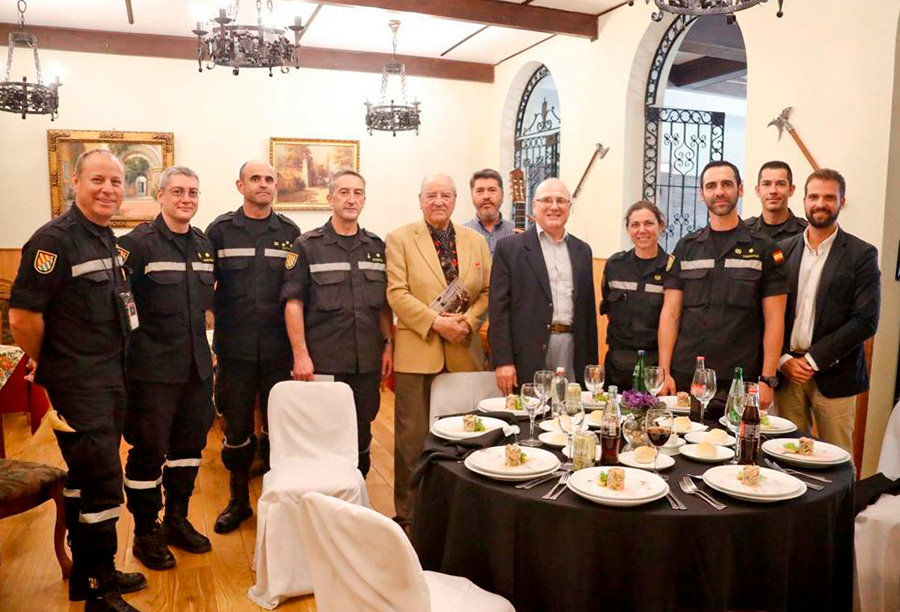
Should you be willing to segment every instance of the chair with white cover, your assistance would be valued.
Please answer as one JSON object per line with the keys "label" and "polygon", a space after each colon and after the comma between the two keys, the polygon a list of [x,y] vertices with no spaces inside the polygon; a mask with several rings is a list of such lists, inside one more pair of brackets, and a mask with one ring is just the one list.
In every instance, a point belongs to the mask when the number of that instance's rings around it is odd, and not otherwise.
{"label": "chair with white cover", "polygon": [[423,571],[414,550],[399,526],[373,510],[315,493],[309,493],[301,500],[300,513],[307,559],[314,587],[317,611],[323,612],[515,612],[514,607],[504,598],[483,590],[467,579],[429,571]]}
{"label": "chair with white cover", "polygon": [[439,417],[452,414],[457,414],[475,409],[480,401],[484,399],[504,396],[496,384],[496,378],[494,372],[456,372],[439,374],[433,381],[430,396],[430,407],[429,424],[433,423]]}
{"label": "chair with white cover", "polygon": [[363,475],[358,469],[358,448],[355,405],[351,389],[345,383],[285,381],[275,385],[270,392],[268,407],[271,469],[265,474],[258,504],[257,534],[254,559],[258,582],[248,591],[248,597],[260,606],[271,610],[286,599],[313,592],[302,543],[302,522],[300,516],[300,501],[305,494],[314,491],[365,506],[370,505]]}
{"label": "chair with white cover", "polygon": [[900,401],[894,407],[890,416],[883,439],[882,446],[877,471],[882,473],[890,479],[895,480],[900,478]]}

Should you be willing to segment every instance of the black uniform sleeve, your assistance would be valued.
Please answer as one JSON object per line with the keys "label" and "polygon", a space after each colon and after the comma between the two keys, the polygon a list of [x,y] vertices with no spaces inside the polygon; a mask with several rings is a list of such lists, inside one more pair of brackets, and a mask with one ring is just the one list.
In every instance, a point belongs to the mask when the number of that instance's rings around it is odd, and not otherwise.
{"label": "black uniform sleeve", "polygon": [[768,297],[787,294],[789,288],[788,284],[786,259],[783,253],[773,240],[765,240],[764,247],[762,283],[761,289],[763,298]]}
{"label": "black uniform sleeve", "polygon": [[31,238],[23,248],[19,269],[11,291],[10,307],[23,309],[35,312],[43,312],[62,283],[71,278],[71,267],[62,242],[58,237],[45,234],[41,234]]}
{"label": "black uniform sleeve", "polygon": [[281,294],[282,304],[293,298],[306,304],[308,300],[310,278],[308,261],[305,255],[301,238],[296,238],[293,243],[286,261],[286,272]]}
{"label": "black uniform sleeve", "polygon": [[681,277],[681,262],[685,249],[683,240],[680,240],[677,244],[674,251],[669,257],[668,263],[666,265],[666,271],[664,283],[664,289],[684,290],[684,283]]}
{"label": "black uniform sleeve", "polygon": [[142,273],[146,262],[146,258],[143,247],[143,242],[138,240],[134,236],[134,231],[117,239],[120,254],[124,259],[124,266],[129,275],[133,276]]}
{"label": "black uniform sleeve", "polygon": [[214,221],[206,230],[205,235],[212,245],[212,252],[214,264],[214,274],[216,281],[220,281],[220,271],[218,263],[218,251],[221,247],[221,237],[219,233],[218,227]]}
{"label": "black uniform sleeve", "polygon": [[601,300],[599,310],[600,315],[607,315],[610,309],[608,299],[609,294],[608,273],[611,260],[608,260],[603,273],[601,284]]}

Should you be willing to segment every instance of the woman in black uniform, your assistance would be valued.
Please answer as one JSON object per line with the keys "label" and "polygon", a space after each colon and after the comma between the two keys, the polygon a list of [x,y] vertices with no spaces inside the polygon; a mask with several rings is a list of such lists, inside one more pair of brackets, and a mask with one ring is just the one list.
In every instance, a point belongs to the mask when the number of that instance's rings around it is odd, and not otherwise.
{"label": "woman in black uniform", "polygon": [[628,209],[625,219],[626,228],[634,246],[632,250],[616,253],[607,260],[603,276],[600,314],[608,316],[607,339],[608,349],[605,361],[606,385],[617,385],[620,390],[632,389],[632,373],[637,360],[637,350],[646,350],[645,365],[655,365],[657,361],[657,334],[659,318],[664,299],[663,283],[669,255],[659,246],[658,235],[666,227],[663,215],[655,204],[640,200]]}

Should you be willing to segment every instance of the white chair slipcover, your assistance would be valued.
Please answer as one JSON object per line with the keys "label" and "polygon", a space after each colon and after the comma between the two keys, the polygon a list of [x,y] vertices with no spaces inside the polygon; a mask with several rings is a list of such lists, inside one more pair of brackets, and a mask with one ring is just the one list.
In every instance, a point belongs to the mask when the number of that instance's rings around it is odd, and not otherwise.
{"label": "white chair slipcover", "polygon": [[494,397],[503,397],[502,393],[496,384],[496,378],[494,372],[459,372],[440,374],[433,380],[431,390],[429,424],[433,423],[439,417],[451,414],[457,414],[475,409],[481,400]]}
{"label": "white chair slipcover", "polygon": [[481,589],[465,578],[422,570],[415,552],[400,527],[389,519],[372,510],[316,493],[308,493],[301,502],[301,521],[310,573],[315,590],[316,608],[322,612],[515,612],[513,606],[504,598]]}
{"label": "white chair slipcover", "polygon": [[254,558],[258,581],[248,592],[248,597],[261,607],[272,609],[286,599],[313,592],[303,549],[300,516],[300,501],[304,494],[313,491],[343,499],[350,503],[368,506],[369,502],[365,482],[358,468],[358,447],[355,404],[350,387],[343,383],[286,381],[275,384],[270,393],[268,407],[271,470],[264,476],[262,491],[258,503],[257,535]]}
{"label": "white chair slipcover", "polygon": [[880,456],[877,471],[882,473],[891,480],[895,480],[900,478],[900,401],[894,407],[891,414],[884,434]]}

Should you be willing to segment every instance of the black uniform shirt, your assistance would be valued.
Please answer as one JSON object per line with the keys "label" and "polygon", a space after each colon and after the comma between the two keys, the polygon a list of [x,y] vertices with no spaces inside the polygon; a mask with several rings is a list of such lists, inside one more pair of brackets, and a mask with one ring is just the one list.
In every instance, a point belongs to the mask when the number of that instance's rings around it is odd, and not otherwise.
{"label": "black uniform shirt", "polygon": [[761,216],[748,218],[745,222],[748,227],[767,236],[777,243],[803,232],[808,225],[808,221],[795,216],[792,211],[788,210],[789,214],[788,220],[781,224],[773,225],[766,224]]}
{"label": "black uniform shirt", "polygon": [[273,211],[268,218],[268,228],[255,237],[248,229],[248,220],[241,207],[237,211],[221,215],[211,223],[206,232],[214,247],[216,288],[214,301],[215,325],[214,346],[217,357],[224,359],[291,361],[291,354],[280,297],[285,271],[285,261],[291,245],[301,232],[296,224],[285,216]]}
{"label": "black uniform shirt", "polygon": [[763,354],[762,348],[764,327],[762,298],[788,293],[788,287],[783,255],[771,238],[748,228],[740,219],[724,253],[716,253],[709,226],[684,236],[676,246],[664,284],[666,289],[683,290],[682,313],[672,363],[672,371],[690,375],[694,368],[696,356],[705,355],[707,367],[715,369],[722,380],[730,380],[735,366],[743,366],[745,380],[755,381],[761,373]]}
{"label": "black uniform shirt", "polygon": [[295,241],[286,264],[288,269],[281,300],[297,299],[303,302],[306,343],[316,372],[338,374],[380,372],[384,338],[379,326],[379,315],[386,303],[385,243],[376,235],[361,228],[352,240],[336,234],[330,220],[323,226],[306,233]]}
{"label": "black uniform shirt", "polygon": [[130,290],[115,249],[115,237],[110,229],[90,222],[76,205],[69,210],[38,229],[24,246],[19,270],[11,292],[10,307],[43,313],[45,328],[35,382],[43,385],[88,388],[124,386],[124,355],[129,326],[119,294]]}
{"label": "black uniform shirt", "polygon": [[132,334],[127,361],[129,379],[174,384],[188,382],[193,368],[202,381],[211,375],[211,357],[205,330],[205,312],[213,307],[213,245],[199,229],[192,228],[184,235],[174,234],[166,224],[161,214],[153,222],[141,224],[128,234],[119,239],[120,254],[129,273],[142,325]]}
{"label": "black uniform shirt", "polygon": [[615,254],[608,259],[604,270],[601,294],[600,315],[608,315],[607,343],[612,350],[636,351],[642,349],[652,352],[657,351],[657,330],[664,297],[664,283],[668,254],[660,248],[656,258],[649,260],[638,259],[633,249]]}

